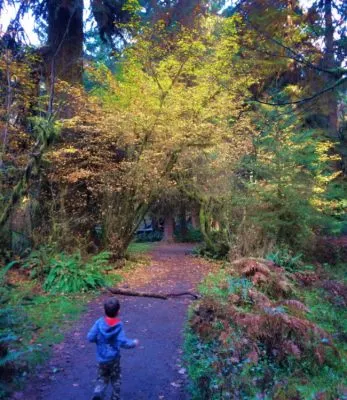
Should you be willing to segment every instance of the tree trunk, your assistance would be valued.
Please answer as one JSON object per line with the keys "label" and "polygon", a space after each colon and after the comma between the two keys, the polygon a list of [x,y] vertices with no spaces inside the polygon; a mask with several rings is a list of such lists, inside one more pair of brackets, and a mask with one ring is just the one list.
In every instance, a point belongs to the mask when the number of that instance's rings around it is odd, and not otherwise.
{"label": "tree trunk", "polygon": [[212,250],[216,252],[217,251],[217,247],[211,238],[211,216],[208,210],[209,206],[206,202],[201,205],[199,217],[200,219],[200,229],[205,242],[208,247]]}
{"label": "tree trunk", "polygon": [[180,235],[181,239],[184,239],[186,236],[188,231],[186,217],[186,207],[184,203],[183,202],[180,206],[179,219],[179,223]]}
{"label": "tree trunk", "polygon": [[172,298],[183,296],[190,296],[195,299],[200,299],[200,295],[197,294],[192,292],[181,292],[164,294],[160,293],[149,293],[130,290],[123,289],[119,288],[112,288],[108,286],[104,287],[113,294],[120,295],[131,296],[140,297],[155,298],[165,300]]}
{"label": "tree trunk", "polygon": [[82,62],[83,48],[83,0],[66,0],[62,1],[54,0],[49,0],[47,5],[48,13],[48,40],[49,52],[47,62],[47,74],[49,78],[54,73],[54,77],[68,82],[72,84],[80,84],[82,81],[82,76],[83,66]]}
{"label": "tree trunk", "polygon": [[168,242],[173,242],[174,238],[173,239],[174,227],[174,219],[172,215],[166,215],[164,221],[164,230],[163,241]]}
{"label": "tree trunk", "polygon": [[[323,61],[325,69],[332,69],[336,67],[336,64],[334,54],[334,30],[332,14],[332,0],[325,0],[324,7],[325,32],[324,35],[325,49]],[[333,90],[325,94],[327,103],[328,111],[328,128],[329,136],[334,140],[338,140],[338,116],[337,112],[338,106],[336,94]]]}
{"label": "tree trunk", "polygon": [[191,218],[192,228],[194,229],[198,229],[200,228],[199,211],[197,208],[194,208],[191,212]]}

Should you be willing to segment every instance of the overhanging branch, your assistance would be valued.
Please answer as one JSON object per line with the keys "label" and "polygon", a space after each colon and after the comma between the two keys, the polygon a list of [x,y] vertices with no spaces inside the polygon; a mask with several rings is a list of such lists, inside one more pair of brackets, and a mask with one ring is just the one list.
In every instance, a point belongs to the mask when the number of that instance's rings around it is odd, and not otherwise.
{"label": "overhanging branch", "polygon": [[279,102],[275,103],[263,101],[258,99],[256,99],[252,100],[262,104],[273,106],[280,106],[293,105],[305,103],[311,101],[325,93],[333,90],[347,81],[347,77],[343,77],[345,78],[341,78],[332,85],[318,92],[317,92],[311,96],[299,100],[293,101],[283,102]]}

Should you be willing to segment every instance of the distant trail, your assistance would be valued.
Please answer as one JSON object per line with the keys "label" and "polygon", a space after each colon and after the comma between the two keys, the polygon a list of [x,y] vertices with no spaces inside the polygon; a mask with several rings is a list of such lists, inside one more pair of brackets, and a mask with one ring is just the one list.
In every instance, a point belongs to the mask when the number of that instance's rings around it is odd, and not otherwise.
{"label": "distant trail", "polygon": [[[186,400],[190,397],[186,392],[186,379],[181,359],[182,336],[187,308],[192,300],[185,298],[164,300],[133,297],[117,296],[121,302],[121,318],[124,322],[127,336],[140,339],[140,348],[122,351],[122,400]],[[87,400],[91,398],[96,374],[95,345],[87,343],[86,334],[95,319],[102,315],[103,299],[109,295],[103,295],[89,305],[88,309],[72,331],[67,334],[64,342],[54,347],[54,354],[50,361],[40,369],[23,393],[17,393],[14,399],[37,400]],[[127,274],[125,283],[130,289],[162,293],[195,290],[196,286],[206,274],[214,268],[209,262],[186,255],[194,246],[187,244],[158,244],[150,254],[152,259],[150,266],[143,266]]]}

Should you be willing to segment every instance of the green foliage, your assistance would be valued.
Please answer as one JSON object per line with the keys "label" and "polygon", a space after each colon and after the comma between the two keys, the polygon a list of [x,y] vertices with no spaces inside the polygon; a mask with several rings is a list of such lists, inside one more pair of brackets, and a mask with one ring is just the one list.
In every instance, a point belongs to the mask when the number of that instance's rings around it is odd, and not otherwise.
{"label": "green foliage", "polygon": [[19,338],[16,332],[21,324],[25,323],[24,318],[16,313],[16,309],[9,302],[11,295],[11,290],[6,283],[5,278],[7,272],[18,262],[14,261],[9,263],[0,270],[0,398],[2,398],[8,394],[8,388],[11,384],[16,370],[15,361],[24,353],[19,347]]}
{"label": "green foliage", "polygon": [[272,261],[277,265],[284,268],[285,269],[290,272],[294,272],[299,269],[302,263],[301,261],[302,259],[302,254],[300,253],[296,255],[292,255],[294,254],[289,250],[285,248],[280,248],[282,249],[279,249],[275,252],[270,253],[266,255],[266,259]]}
{"label": "green foliage", "polygon": [[[19,265],[18,261],[13,261],[1,269],[0,304],[0,398],[8,398],[9,393],[17,388],[28,372],[33,370],[38,364],[46,360],[51,351],[52,344],[59,343],[63,338],[67,324],[77,318],[82,311],[88,297],[84,295],[70,295],[58,296],[54,294],[38,294],[37,280],[25,281],[20,281],[14,285],[6,284],[6,272],[15,265]],[[104,266],[108,259],[107,255],[103,254],[93,261],[100,267]],[[42,260],[36,253],[31,260]],[[33,268],[32,263],[29,268]]]}
{"label": "green foliage", "polygon": [[78,252],[72,255],[69,255],[62,253],[50,260],[48,267],[49,271],[44,281],[43,286],[44,290],[54,293],[78,293],[92,289],[96,289],[105,285],[105,279],[104,272],[112,268],[108,266],[110,253],[106,252],[102,252],[97,255],[92,257],[88,262],[84,263],[80,254]]}
{"label": "green foliage", "polygon": [[225,244],[221,244],[221,247],[217,246],[213,248],[212,248],[204,242],[195,247],[192,252],[193,255],[198,257],[202,257],[207,259],[218,260],[225,260],[228,252],[228,246]]}
{"label": "green foliage", "polygon": [[209,274],[199,286],[199,291],[202,295],[207,296],[212,296],[217,298],[221,303],[227,300],[228,293],[229,293],[227,285],[220,285],[227,280],[227,272],[222,269],[215,274]]}
{"label": "green foliage", "polygon": [[308,316],[309,319],[323,327],[328,332],[334,335],[339,339],[340,337],[340,343],[347,352],[347,344],[343,337],[347,331],[347,310],[342,300],[338,298],[338,294],[335,295],[334,301],[329,300],[327,293],[324,289],[318,288],[304,291],[301,294],[305,302],[310,307],[310,312]]}
{"label": "green foliage", "polygon": [[49,116],[46,118],[39,116],[34,116],[29,118],[32,125],[32,131],[35,138],[42,144],[48,145],[54,141],[59,135],[61,130],[61,124],[55,120],[53,116]]}
{"label": "green foliage", "polygon": [[232,254],[236,256],[258,255],[263,256],[274,248],[283,247],[298,252],[305,250],[314,238],[314,233],[323,227],[340,207],[339,203],[334,199],[329,198],[329,184],[336,178],[337,173],[333,172],[329,164],[335,158],[330,155],[332,143],[323,139],[319,139],[318,132],[311,129],[304,129],[298,120],[289,113],[285,118],[278,111],[263,107],[258,110],[255,124],[258,134],[253,140],[254,152],[243,157],[238,167],[238,172],[235,176],[231,195],[230,208],[226,207],[227,220],[230,225]]}
{"label": "green foliage", "polygon": [[214,351],[214,345],[202,343],[199,340],[198,336],[193,333],[190,329],[186,329],[184,346],[185,360],[188,368],[188,372],[190,379],[189,389],[192,396],[192,400],[206,400],[210,399],[212,400],[210,386],[218,387],[221,379],[214,373],[213,364],[216,361],[217,355]]}
{"label": "green foliage", "polygon": [[0,283],[1,285],[4,284],[6,275],[11,268],[18,264],[18,261],[14,260],[5,265],[6,266],[1,267],[0,274]]}
{"label": "green foliage", "polygon": [[189,228],[183,237],[182,236],[179,232],[175,232],[175,240],[178,242],[183,242],[192,243],[201,242],[203,239],[202,233],[201,233],[200,229]]}
{"label": "green foliage", "polygon": [[35,250],[33,250],[23,262],[21,268],[28,271],[31,278],[35,279],[36,278],[42,279],[47,273],[49,267],[50,261],[54,256],[55,252],[54,246],[50,245],[44,245]]}
{"label": "green foliage", "polygon": [[16,332],[21,324],[25,323],[24,319],[19,317],[16,313],[14,308],[7,303],[8,298],[10,293],[9,289],[4,286],[0,290],[0,352],[0,399],[8,393],[8,389],[12,382],[14,374],[16,373],[16,369],[15,362],[22,356],[23,352],[19,346],[19,338]]}
{"label": "green foliage", "polygon": [[[24,359],[27,364],[31,367],[45,360],[49,354],[52,344],[60,343],[63,340],[66,327],[76,320],[85,308],[85,304],[88,299],[87,295],[72,295],[58,296],[54,294],[34,296],[25,306],[25,309],[29,323],[22,335],[24,342],[33,342],[33,348],[31,352],[27,353]],[[23,299],[16,300],[23,302]]]}

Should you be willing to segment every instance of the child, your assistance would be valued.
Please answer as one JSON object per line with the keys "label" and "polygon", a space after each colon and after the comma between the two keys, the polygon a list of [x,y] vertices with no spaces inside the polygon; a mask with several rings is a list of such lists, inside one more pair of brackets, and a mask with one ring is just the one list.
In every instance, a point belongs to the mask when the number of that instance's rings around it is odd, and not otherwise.
{"label": "child", "polygon": [[109,382],[112,386],[112,393],[111,400],[120,400],[120,386],[121,382],[120,369],[120,347],[128,349],[138,346],[138,340],[128,339],[125,335],[122,322],[117,318],[120,307],[119,301],[115,298],[109,298],[104,304],[105,316],[97,320],[87,335],[87,339],[91,342],[95,342],[97,347],[98,375],[96,385],[94,392],[93,400],[101,400]]}

